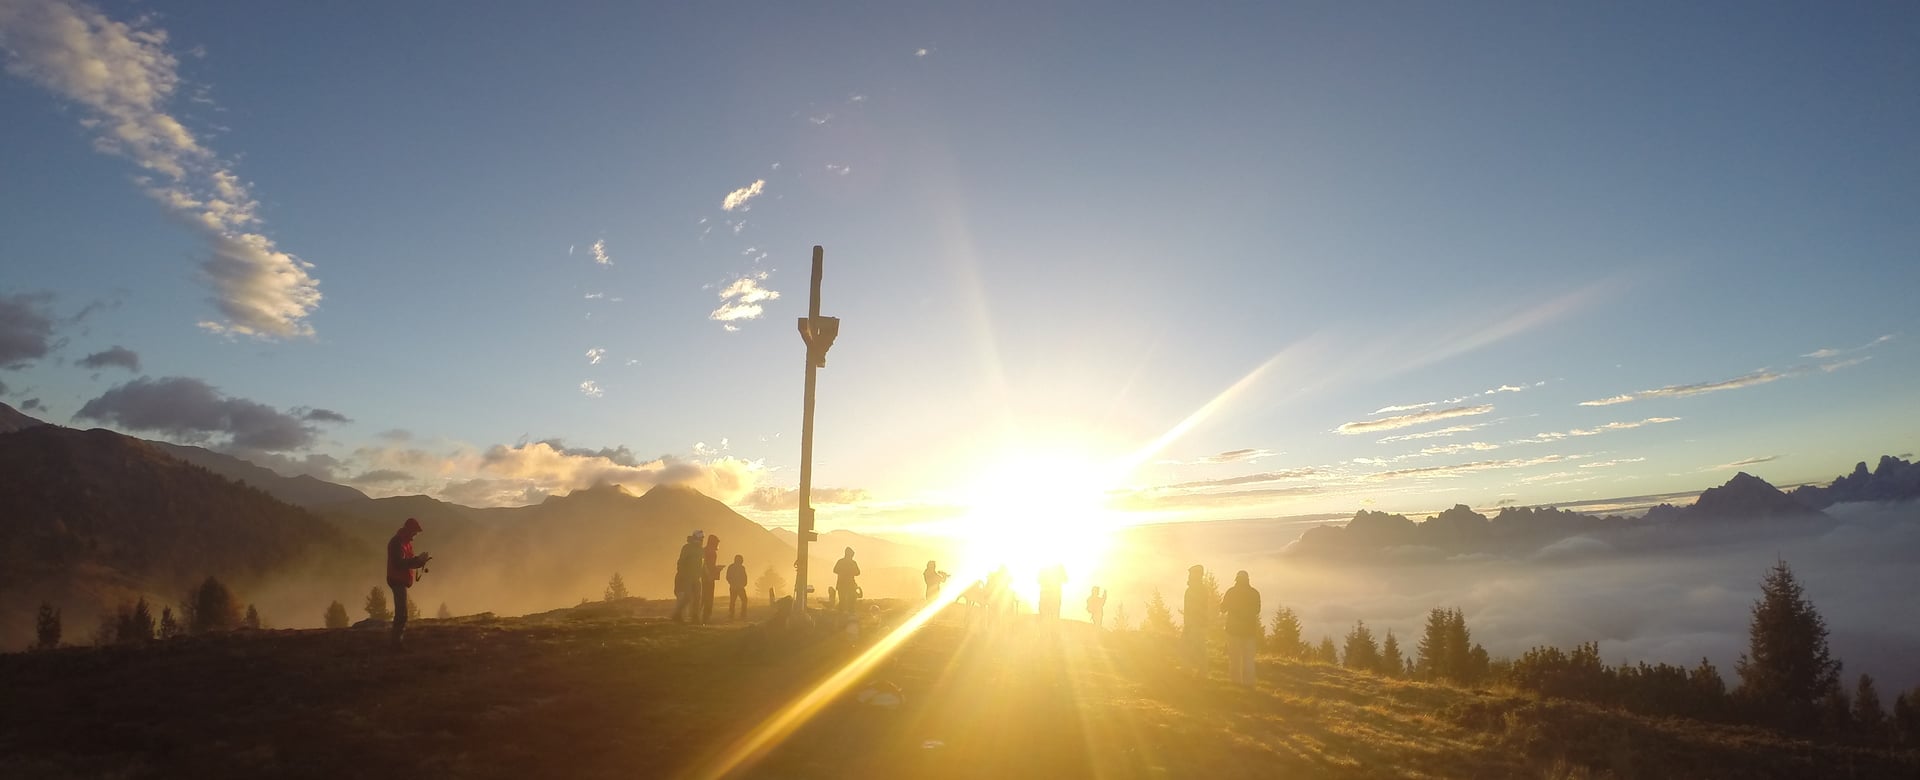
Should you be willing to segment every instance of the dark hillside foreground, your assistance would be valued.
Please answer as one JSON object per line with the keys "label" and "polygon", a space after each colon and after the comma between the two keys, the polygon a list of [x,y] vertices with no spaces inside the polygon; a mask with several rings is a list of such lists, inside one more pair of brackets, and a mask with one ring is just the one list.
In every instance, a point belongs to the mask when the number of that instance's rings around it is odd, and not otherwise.
{"label": "dark hillside foreground", "polygon": [[[1635,716],[1572,703],[1387,680],[1328,667],[1263,659],[1260,687],[1241,691],[1214,674],[1198,683],[1177,670],[1171,644],[1138,634],[1097,635],[1078,622],[1044,631],[1029,618],[998,632],[968,631],[957,613],[939,617],[762,755],[731,763],[743,738],[861,651],[837,634],[791,650],[773,633],[745,622],[695,628],[663,619],[668,604],[633,599],[504,620],[485,616],[418,623],[404,652],[389,652],[379,630],[258,631],[103,649],[72,649],[0,656],[0,777],[39,777],[778,777],[782,778],[1063,777],[1914,777],[1920,768],[1913,755],[1787,740],[1768,731]],[[904,692],[904,703],[892,708],[861,703],[855,693],[883,680]]]}

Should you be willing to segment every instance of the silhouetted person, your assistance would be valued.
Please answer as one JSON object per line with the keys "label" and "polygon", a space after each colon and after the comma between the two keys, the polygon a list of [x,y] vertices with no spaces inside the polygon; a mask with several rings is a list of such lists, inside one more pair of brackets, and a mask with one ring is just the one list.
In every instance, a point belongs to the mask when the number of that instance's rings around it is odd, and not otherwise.
{"label": "silhouetted person", "polygon": [[988,576],[986,584],[988,603],[988,616],[990,621],[997,621],[1009,607],[1011,600],[1009,584],[1011,577],[1006,566],[1002,565]]}
{"label": "silhouetted person", "polygon": [[680,551],[676,564],[674,585],[676,598],[676,605],[672,616],[674,621],[683,623],[691,607],[691,615],[697,622],[699,611],[698,597],[701,589],[700,582],[704,576],[702,543],[704,539],[704,533],[696,529],[687,539]]}
{"label": "silhouetted person", "polygon": [[923,580],[925,584],[925,598],[930,603],[935,601],[949,576],[946,572],[937,570],[937,561],[929,561],[926,568],[923,572]]}
{"label": "silhouetted person", "polygon": [[1225,628],[1230,679],[1233,683],[1248,686],[1255,685],[1255,650],[1261,634],[1260,619],[1261,600],[1258,591],[1250,586],[1248,572],[1243,570],[1236,573],[1235,584],[1223,595],[1220,610],[1225,613]]}
{"label": "silhouetted person", "polygon": [[840,605],[845,611],[851,613],[855,612],[858,595],[856,579],[861,573],[859,566],[854,560],[855,552],[852,547],[846,547],[843,558],[836,562],[833,571],[837,578],[837,588]]}
{"label": "silhouetted person", "polygon": [[747,590],[748,576],[742,555],[735,555],[732,564],[726,569],[726,577],[729,587],[729,620],[735,619],[737,605],[738,617],[744,617],[749,602]]}
{"label": "silhouetted person", "polygon": [[716,584],[724,572],[718,560],[720,539],[717,535],[707,536],[701,578],[700,624],[710,623],[715,596]]}
{"label": "silhouetted person", "polygon": [[1044,620],[1058,620],[1061,608],[1063,584],[1068,579],[1063,565],[1055,564],[1042,569],[1039,574],[1038,614]]}
{"label": "silhouetted person", "polygon": [[409,518],[390,540],[387,546],[387,581],[393,593],[394,618],[392,623],[391,644],[396,649],[402,646],[408,611],[408,592],[415,579],[413,569],[422,568],[430,561],[431,555],[423,553],[416,556],[412,549],[412,540],[423,530],[416,518]]}
{"label": "silhouetted person", "polygon": [[1104,607],[1108,597],[1099,587],[1095,586],[1091,590],[1086,602],[1086,608],[1091,622],[1096,629],[1103,629],[1104,619]]}
{"label": "silhouetted person", "polygon": [[1183,643],[1185,656],[1195,674],[1204,676],[1206,667],[1206,636],[1210,617],[1218,606],[1211,603],[1211,598],[1204,582],[1204,568],[1200,565],[1195,565],[1190,568],[1184,598]]}

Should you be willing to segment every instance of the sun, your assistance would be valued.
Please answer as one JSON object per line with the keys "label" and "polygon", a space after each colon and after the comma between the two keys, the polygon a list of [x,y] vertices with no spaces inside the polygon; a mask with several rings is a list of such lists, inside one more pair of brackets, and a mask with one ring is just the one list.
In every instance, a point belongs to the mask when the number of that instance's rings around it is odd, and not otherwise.
{"label": "sun", "polygon": [[961,587],[1003,565],[1008,569],[1015,593],[1030,608],[1037,600],[1039,571],[1056,564],[1067,569],[1067,604],[1075,603],[1071,595],[1099,582],[1094,579],[1106,566],[1113,533],[1123,522],[1118,513],[1108,507],[1108,495],[1118,478],[1115,463],[1070,452],[1028,450],[997,459],[967,486],[961,497],[968,510],[952,527],[962,556],[954,573]]}

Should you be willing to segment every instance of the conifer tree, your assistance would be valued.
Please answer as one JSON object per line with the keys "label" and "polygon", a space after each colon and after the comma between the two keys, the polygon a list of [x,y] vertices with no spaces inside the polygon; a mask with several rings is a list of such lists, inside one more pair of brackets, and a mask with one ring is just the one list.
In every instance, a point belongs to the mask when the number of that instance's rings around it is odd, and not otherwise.
{"label": "conifer tree", "polygon": [[754,581],[754,587],[761,593],[770,593],[772,598],[776,599],[789,588],[788,581],[776,566],[769,564],[766,568]]}
{"label": "conifer tree", "polygon": [[182,636],[185,632],[185,628],[175,619],[172,607],[164,607],[158,627],[159,638],[163,640],[169,640]]}
{"label": "conifer tree", "polygon": [[61,610],[55,608],[49,603],[42,603],[36,621],[36,641],[33,649],[46,650],[57,648],[60,644],[62,631],[62,619]]}
{"label": "conifer tree", "polygon": [[214,577],[209,576],[195,592],[193,598],[192,620],[189,625],[190,630],[196,634],[231,630],[240,623],[241,615],[237,601],[231,591]]}
{"label": "conifer tree", "polygon": [[1283,658],[1300,658],[1304,656],[1307,649],[1302,637],[1302,627],[1295,612],[1284,605],[1276,608],[1272,620],[1268,643],[1271,651]]}
{"label": "conifer tree", "polygon": [[1146,608],[1146,614],[1141,627],[1143,632],[1159,635],[1170,636],[1177,634],[1177,630],[1172,620],[1171,612],[1160,591],[1156,587],[1153,591]]}
{"label": "conifer tree", "polygon": [[1373,672],[1379,670],[1381,661],[1380,651],[1371,630],[1361,621],[1357,621],[1355,627],[1346,635],[1343,662],[1344,667],[1351,670]]}
{"label": "conifer tree", "polygon": [[1869,741],[1878,741],[1884,737],[1887,726],[1886,714],[1871,675],[1861,674],[1858,680],[1853,699],[1852,720],[1860,735]]}
{"label": "conifer tree", "polygon": [[1475,681],[1475,665],[1485,659],[1484,649],[1477,658],[1473,652],[1473,648],[1462,610],[1455,608],[1450,611],[1446,632],[1448,668],[1446,676],[1455,683],[1469,684]]}
{"label": "conifer tree", "polygon": [[1397,639],[1391,628],[1387,630],[1382,646],[1379,667],[1380,674],[1392,677],[1402,676],[1405,662]]}
{"label": "conifer tree", "polygon": [[1339,652],[1331,635],[1324,635],[1315,654],[1314,660],[1320,663],[1337,666],[1340,662]]}
{"label": "conifer tree", "polygon": [[1422,637],[1417,645],[1417,676],[1421,679],[1431,681],[1442,679],[1452,667],[1453,661],[1448,657],[1449,633],[1452,620],[1451,610],[1435,608],[1430,611]]}
{"label": "conifer tree", "polygon": [[1130,630],[1130,619],[1124,603],[1120,603],[1117,607],[1109,622],[1112,631],[1119,632],[1126,632]]}
{"label": "conifer tree", "polygon": [[436,614],[436,619],[443,620],[453,619],[452,614],[445,603],[443,602],[439,607]]}
{"label": "conifer tree", "polygon": [[609,602],[630,597],[627,588],[620,574],[616,571],[612,576],[604,592],[603,600]]}
{"label": "conifer tree", "polygon": [[1893,705],[1892,725],[1897,738],[1903,746],[1910,748],[1920,747],[1920,687],[1916,687],[1913,691],[1896,695]]}
{"label": "conifer tree", "polygon": [[417,599],[409,599],[407,603],[407,617],[410,623],[416,621],[424,615]]}
{"label": "conifer tree", "polygon": [[326,628],[333,629],[347,628],[350,624],[350,618],[344,606],[336,600],[331,602],[324,614],[324,624]]}
{"label": "conifer tree", "polygon": [[390,622],[393,618],[393,614],[390,609],[386,592],[380,586],[374,586],[366,598],[363,608],[371,619]]}
{"label": "conifer tree", "polygon": [[1828,651],[1826,626],[1783,559],[1766,576],[1762,584],[1762,595],[1753,606],[1749,633],[1750,648],[1737,662],[1741,699],[1763,717],[1791,728],[1806,729],[1825,711],[1825,720],[1832,721],[1835,710],[1828,694],[1842,694],[1838,682],[1841,665]]}
{"label": "conifer tree", "polygon": [[253,629],[258,629],[262,627],[262,622],[261,617],[254,604],[248,604],[241,625],[246,628]]}

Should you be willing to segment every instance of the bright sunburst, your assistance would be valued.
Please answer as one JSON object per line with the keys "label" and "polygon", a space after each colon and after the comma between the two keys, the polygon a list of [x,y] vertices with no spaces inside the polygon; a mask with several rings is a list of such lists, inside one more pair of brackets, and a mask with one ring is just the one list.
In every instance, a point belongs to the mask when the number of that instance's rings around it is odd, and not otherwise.
{"label": "bright sunburst", "polygon": [[998,459],[970,484],[963,498],[970,510],[953,528],[962,555],[955,576],[968,578],[954,584],[961,587],[1000,566],[1007,566],[1015,592],[1030,609],[1037,597],[1039,571],[1057,564],[1067,569],[1069,594],[1087,585],[1094,573],[1102,568],[1115,531],[1124,520],[1107,505],[1108,493],[1120,476],[1114,461],[1097,459],[1067,450],[1027,449]]}

